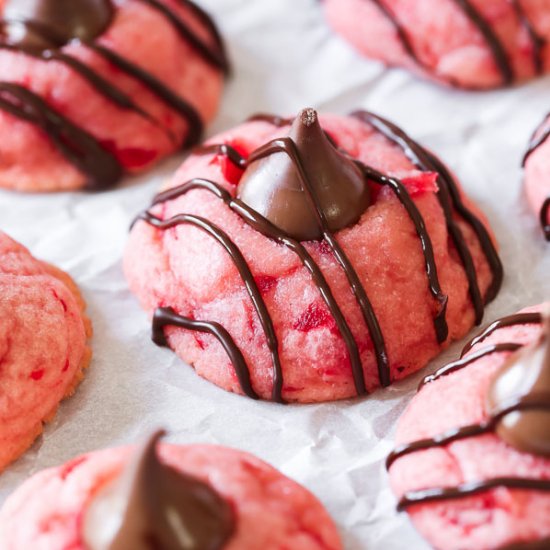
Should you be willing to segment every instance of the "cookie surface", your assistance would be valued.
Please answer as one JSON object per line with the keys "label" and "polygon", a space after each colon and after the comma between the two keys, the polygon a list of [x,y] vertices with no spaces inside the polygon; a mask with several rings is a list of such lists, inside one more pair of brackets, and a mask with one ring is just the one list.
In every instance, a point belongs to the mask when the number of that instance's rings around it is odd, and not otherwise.
{"label": "cookie surface", "polygon": [[[399,421],[396,437],[397,449],[390,457],[390,481],[395,493],[417,528],[436,547],[444,550],[467,548],[491,549],[504,548],[546,548],[550,539],[550,458],[520,450],[505,442],[492,427],[440,445],[434,445],[431,440],[444,434],[448,436],[468,426],[483,426],[490,418],[487,407],[487,397],[496,376],[509,359],[514,359],[513,350],[535,343],[542,333],[541,305],[496,322],[467,348],[462,359],[427,379]],[[428,440],[428,448],[412,449],[421,440]],[[442,498],[447,491],[460,493]],[[427,497],[428,493],[438,495],[432,501]]]}
{"label": "cookie surface", "polygon": [[550,120],[548,117],[534,133],[527,152],[524,158],[524,167],[525,171],[524,180],[524,185],[527,198],[530,206],[536,215],[546,240],[550,242],[550,139]]}
{"label": "cookie surface", "polygon": [[[227,390],[267,399],[304,402],[317,402],[351,397],[397,380],[423,367],[449,340],[462,337],[483,314],[483,302],[495,297],[503,273],[490,236],[475,208],[463,196],[453,178],[436,159],[388,122],[363,112],[355,117],[322,116],[321,125],[332,141],[350,157],[372,167],[368,182],[372,202],[354,225],[336,232],[336,244],[315,240],[292,245],[283,239],[270,238],[248,224],[234,201],[248,155],[271,140],[288,135],[291,121],[263,116],[215,138],[185,162],[156,204],[134,226],[125,255],[125,271],[131,288],[151,315],[157,310],[155,321],[157,340],[163,340],[204,377]],[[334,253],[337,244],[349,261],[345,269]],[[357,277],[353,292],[349,284],[354,271]]]}
{"label": "cookie surface", "polygon": [[364,55],[381,60],[389,65],[404,67],[423,76],[456,86],[472,89],[485,89],[508,85],[542,74],[550,68],[550,59],[546,42],[550,36],[550,1],[530,0],[323,0],[322,4],[327,19],[331,26],[348,40]]}
{"label": "cookie surface", "polygon": [[42,431],[44,422],[49,420],[54,415],[61,400],[72,394],[83,376],[83,371],[88,365],[91,354],[86,342],[91,330],[89,322],[84,315],[84,303],[76,287],[69,276],[54,267],[34,259],[26,249],[0,231],[0,316],[2,320],[0,328],[0,471],[27,449]]}
{"label": "cookie surface", "polygon": [[[208,483],[231,504],[235,515],[235,531],[224,550],[250,550],[260,548],[274,550],[287,547],[302,550],[340,550],[341,546],[336,528],[321,504],[306,490],[257,458],[239,451],[215,446],[178,446],[165,444],[159,447],[159,457],[175,470],[198,478]],[[29,480],[9,498],[0,513],[0,545],[6,550],[68,548],[83,549],[82,534],[82,518],[89,501],[107,481],[118,475],[131,456],[132,448],[106,450],[82,456],[60,467],[41,472]]]}
{"label": "cookie surface", "polygon": [[[215,115],[223,84],[223,74],[227,67],[223,44],[211,19],[189,0],[106,0],[100,3],[89,0],[60,1],[46,0],[21,4],[16,0],[7,0],[0,5],[0,12],[6,21],[0,54],[0,187],[25,191],[48,191],[82,189],[101,190],[113,186],[124,174],[144,171],[164,157],[198,141],[204,126]],[[93,14],[106,20],[104,26],[89,28]],[[14,19],[41,23],[23,26],[26,32],[21,39],[21,24],[9,24]],[[79,27],[71,28],[71,15],[84,17]],[[48,39],[53,30],[66,34],[65,40]],[[83,29],[90,34],[82,40],[70,40]],[[61,16],[54,10],[61,7]]]}

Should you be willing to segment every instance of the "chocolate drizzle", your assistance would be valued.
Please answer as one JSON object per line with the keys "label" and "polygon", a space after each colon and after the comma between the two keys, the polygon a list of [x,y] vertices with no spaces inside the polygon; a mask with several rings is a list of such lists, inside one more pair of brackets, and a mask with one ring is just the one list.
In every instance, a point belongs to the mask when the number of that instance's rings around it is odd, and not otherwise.
{"label": "chocolate drizzle", "polygon": [[[213,335],[221,344],[226,352],[234,368],[241,388],[244,394],[253,399],[259,399],[251,384],[250,375],[246,361],[242,353],[226,329],[218,323],[202,321],[196,321],[186,317],[179,315],[171,308],[158,308],[155,312],[152,325],[152,339],[155,344],[162,347],[168,347],[168,342],[164,333],[165,326],[174,326],[194,331]],[[144,219],[156,227],[162,228],[161,222],[156,218],[151,215]]]}
{"label": "chocolate drizzle", "polygon": [[547,241],[550,241],[550,220],[549,222],[550,214],[550,197],[546,198],[541,209],[540,216],[540,222],[543,229],[544,234]]}
{"label": "chocolate drizzle", "polygon": [[[510,85],[514,80],[514,70],[505,46],[491,26],[474,6],[470,0],[453,0],[479,32],[490,49],[494,60],[502,78],[503,85]],[[426,63],[416,50],[407,30],[394,12],[387,4],[385,0],[370,0],[384,15],[393,26],[404,50],[420,67],[428,71],[434,70]],[[543,71],[543,47],[546,41],[538,35],[533,24],[528,18],[519,0],[512,0],[513,8],[520,23],[527,31],[532,42],[533,52],[533,64],[536,75]]]}
{"label": "chocolate drizzle", "polygon": [[[522,161],[522,167],[525,168],[527,162],[533,153],[538,150],[541,146],[547,142],[550,137],[550,124],[547,123],[550,118],[550,114],[545,117],[543,122],[535,131],[532,136],[527,150]],[[539,217],[542,230],[547,241],[550,241],[550,223],[549,219],[550,213],[550,196],[545,199],[542,205]]]}
{"label": "chocolate drizzle", "polygon": [[[413,164],[424,171],[438,173],[438,199],[443,209],[448,230],[463,264],[469,285],[469,290],[476,316],[476,324],[481,323],[484,311],[484,305],[495,298],[502,284],[503,276],[503,267],[491,238],[486,228],[473,212],[466,207],[461,197],[461,193],[455,180],[443,163],[419,144],[413,140],[398,127],[385,119],[366,111],[355,111],[352,116],[372,126],[401,149]],[[493,274],[493,279],[484,298],[481,296],[474,261],[461,230],[454,217],[455,210],[470,226],[475,233]]]}
{"label": "chocolate drizzle", "polygon": [[[547,320],[542,336],[535,344],[528,346],[519,343],[505,342],[489,346],[446,366],[424,379],[419,388],[440,378],[465,367],[492,353],[501,352],[513,352],[496,375],[489,393],[487,420],[477,424],[455,428],[431,438],[416,441],[399,446],[389,455],[386,463],[388,470],[399,458],[422,450],[443,447],[455,441],[495,432],[503,436],[506,441],[524,451],[545,455],[549,450],[547,417],[550,413],[550,393],[548,373],[550,369],[550,321]],[[524,478],[504,477],[463,484],[457,487],[434,488],[405,493],[397,506],[401,511],[412,505],[464,497],[500,487],[541,491],[550,491],[550,480],[543,480]],[[536,312],[516,314],[499,320],[492,324],[466,346],[465,353],[501,328],[525,324],[540,324],[545,320],[542,314]],[[526,433],[534,440],[527,442]]]}
{"label": "chocolate drizzle", "polygon": [[529,20],[521,3],[522,0],[512,0],[512,4],[519,20],[528,33],[533,47],[533,64],[536,74],[541,75],[544,71],[543,49],[546,44],[546,40],[539,35],[532,22]]}
{"label": "chocolate drizzle", "polygon": [[529,312],[525,313],[519,313],[504,317],[492,323],[479,334],[466,344],[461,353],[461,357],[464,357],[473,347],[482,342],[492,334],[499,329],[518,325],[537,324],[541,324],[543,318],[541,312]]}
{"label": "chocolate drizzle", "polygon": [[527,162],[531,155],[540,147],[547,141],[550,136],[550,124],[544,131],[542,126],[546,125],[547,121],[550,117],[549,113],[545,118],[542,124],[535,131],[532,136],[527,150],[523,157],[522,162],[522,167],[525,168]]}
{"label": "chocolate drizzle", "polygon": [[199,479],[177,470],[163,463],[157,455],[157,445],[164,432],[160,431],[154,434],[136,454],[118,479],[110,482],[96,494],[88,505],[84,520],[83,537],[87,550],[151,550],[220,550],[225,547],[235,531],[235,518],[231,504],[221,497],[211,486]]}
{"label": "chocolate drizzle", "polygon": [[514,79],[514,71],[504,45],[500,40],[498,36],[489,24],[474,6],[470,0],[454,0],[468,18],[475,26],[481,34],[492,52],[493,57],[502,77],[504,85],[510,85]]}
{"label": "chocolate drizzle", "polygon": [[[39,59],[46,62],[53,61],[64,64],[84,79],[99,93],[120,108],[133,111],[163,129],[173,142],[176,137],[163,124],[136,104],[129,96],[90,67],[73,57],[59,50],[71,40],[76,39],[121,71],[139,82],[187,122],[188,131],[184,146],[188,147],[198,142],[203,131],[203,123],[197,110],[188,102],[147,71],[96,41],[108,28],[114,16],[114,8],[109,0],[29,0],[25,2],[10,0],[4,9],[5,19],[1,20],[2,36],[0,47]],[[36,102],[36,96],[19,94],[20,109],[15,109],[1,101],[0,108],[19,118],[39,126],[49,137],[66,159],[87,176],[87,189],[100,190],[113,186],[123,175],[124,169],[120,161],[95,140],[97,147],[87,149],[88,162],[77,162],[78,155],[70,153],[81,144],[71,141],[61,143],[58,137],[64,133],[67,139],[74,134],[75,129],[93,139],[82,129],[71,123],[55,109],[42,100]],[[229,66],[221,38],[213,22],[205,12],[189,0],[178,1],[201,22],[211,35],[214,45],[209,46],[171,9],[159,0],[141,0],[162,14],[184,40],[210,65],[227,73]],[[37,119],[57,120],[55,125],[38,124]],[[32,109],[36,115],[32,120],[21,113]],[[108,156],[109,160],[108,166],[102,166]],[[115,171],[113,163],[118,165]]]}
{"label": "chocolate drizzle", "polygon": [[50,136],[50,138],[63,155],[84,173],[89,174],[89,186],[99,190],[113,185],[122,175],[122,168],[114,156],[103,148],[94,137],[48,106],[41,97],[21,86],[5,82],[0,82],[0,109],[9,113],[38,127]]}
{"label": "chocolate drizzle", "polygon": [[[140,218],[157,228],[165,230],[180,225],[191,225],[204,231],[221,245],[229,254],[241,277],[259,318],[266,337],[272,358],[274,370],[273,385],[273,399],[279,402],[282,389],[282,374],[278,346],[278,341],[271,318],[264,300],[251,271],[244,257],[234,242],[230,239],[228,235],[215,225],[204,218],[187,214],[180,214],[166,221],[162,220],[147,212]],[[227,346],[235,348],[234,342],[220,338],[218,334],[213,333],[221,341],[225,341]],[[161,320],[167,319],[164,314]],[[156,325],[158,331],[159,320]]]}
{"label": "chocolate drizzle", "polygon": [[550,480],[541,480],[525,478],[503,477],[486,480],[481,482],[466,483],[455,487],[430,489],[408,492],[401,500],[398,505],[398,510],[402,511],[415,504],[423,504],[428,502],[449,500],[471,496],[485,492],[492,489],[502,488],[526,490],[550,492]]}
{"label": "chocolate drizzle", "polygon": [[184,41],[188,42],[208,63],[224,72],[226,75],[229,71],[229,65],[222,40],[215,26],[209,16],[197,6],[186,0],[179,0],[180,3],[185,6],[198,16],[208,29],[217,44],[214,49],[206,44],[171,10],[160,0],[141,0],[164,15],[177,31]]}
{"label": "chocolate drizzle", "polygon": [[402,46],[405,51],[418,65],[427,70],[431,70],[417,53],[407,32],[407,31],[398,19],[393,11],[387,5],[384,0],[369,0],[379,9],[392,25]]}
{"label": "chocolate drizzle", "polygon": [[[322,237],[347,277],[351,289],[361,310],[373,343],[381,386],[388,386],[391,382],[389,364],[384,338],[374,310],[353,266],[329,228],[309,174],[302,163],[301,155],[292,138],[278,138],[257,150],[247,159],[228,144],[211,144],[195,150],[195,154],[217,154],[225,156],[232,164],[242,170],[271,155],[283,154],[290,159],[311,202]],[[160,194],[155,198],[151,207],[173,200],[194,189],[200,189],[214,195],[256,230],[295,253],[310,274],[324,302],[334,319],[348,350],[357,395],[366,393],[365,379],[357,343],[343,314],[331,291],[330,287],[319,267],[301,243],[241,200],[234,197],[221,186],[210,180],[194,179]],[[414,225],[424,254],[429,290],[438,304],[434,318],[435,331],[439,344],[447,339],[448,332],[445,313],[447,300],[440,287],[432,244],[421,214],[401,182],[357,161],[353,161],[363,174],[366,181],[382,186],[388,186],[403,206]],[[244,357],[228,333],[216,323],[205,321],[198,322],[191,318],[180,315],[172,309],[157,310],[153,323],[154,341],[166,346],[163,327],[173,325],[209,333],[218,339],[232,361],[243,392],[250,397],[257,397],[250,382],[250,375]],[[274,365],[274,383],[272,397],[273,401],[282,401],[282,380],[277,346],[273,345],[272,322],[264,302],[259,308],[260,300],[255,294],[255,284],[253,275],[244,258],[224,240],[224,246],[234,262],[253,301],[269,341]],[[138,219],[162,229],[189,222],[190,216],[184,213],[164,221],[148,210],[139,215]],[[251,120],[266,122],[281,127],[289,125],[289,120],[269,115],[259,115]],[[220,242],[219,229],[207,220],[200,219],[200,227]]]}
{"label": "chocolate drizzle", "polygon": [[112,50],[100,44],[95,43],[86,45],[97,54],[101,56],[118,69],[130,76],[134,78],[146,87],[162,101],[177,112],[181,117],[185,119],[188,125],[188,135],[183,147],[190,147],[199,140],[203,130],[203,123],[199,114],[193,106],[166,86],[159,80],[150,73],[142,69],[136,64],[121,56]]}

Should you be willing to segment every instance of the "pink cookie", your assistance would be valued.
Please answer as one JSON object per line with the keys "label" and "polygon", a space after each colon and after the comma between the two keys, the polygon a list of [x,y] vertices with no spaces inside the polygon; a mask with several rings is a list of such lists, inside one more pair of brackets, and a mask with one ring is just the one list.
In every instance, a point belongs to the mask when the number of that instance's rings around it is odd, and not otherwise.
{"label": "pink cookie", "polygon": [[455,86],[473,89],[485,89],[509,85],[541,74],[550,69],[550,57],[547,42],[550,37],[550,2],[546,0],[323,0],[324,13],[332,27],[346,38],[363,54],[383,61],[388,65],[405,67],[418,74]]}
{"label": "pink cookie", "polygon": [[[342,548],[337,530],[324,508],[315,497],[302,487],[259,459],[240,451],[217,446],[180,446],[161,444],[157,450],[161,468],[170,468],[170,472],[158,471],[159,465],[150,464],[154,457],[145,457],[131,482],[135,489],[132,496],[122,495],[122,500],[131,499],[127,516],[134,514],[141,519],[124,536],[126,543],[112,548],[150,548],[152,545],[138,545],[141,530],[156,541],[155,548],[189,548],[189,545],[168,545],[160,542],[170,527],[162,524],[165,520],[155,509],[142,510],[143,503],[133,495],[144,490],[146,495],[153,494],[156,508],[162,507],[165,498],[192,500],[194,487],[188,485],[190,479],[195,479],[202,485],[201,494],[212,492],[218,500],[205,517],[192,518],[191,529],[200,521],[206,521],[223,506],[230,523],[222,545],[192,547],[232,550],[280,550],[286,548],[296,550],[338,550]],[[102,499],[114,479],[124,475],[124,469],[129,472],[133,448],[121,448],[100,451],[79,457],[60,467],[44,471],[31,478],[10,497],[0,513],[0,547],[4,550],[87,550],[107,547],[96,541],[102,537],[101,531],[109,531],[109,524],[117,514],[117,502],[107,502],[107,508],[91,508],[96,499]],[[187,476],[179,493],[167,494],[160,482],[150,485],[151,476],[171,475],[173,487],[179,480],[174,478],[174,472]],[[197,513],[195,506],[186,509],[183,519],[190,519],[189,514]],[[226,527],[215,523],[204,536],[212,537],[212,530]],[[106,520],[96,524],[93,516],[97,513]],[[176,508],[173,504],[169,508],[173,525],[173,513]],[[141,469],[148,468],[145,478]]]}
{"label": "pink cookie", "polygon": [[462,359],[428,376],[400,420],[396,437],[398,447],[389,458],[391,484],[400,502],[400,509],[406,509],[418,530],[438,549],[495,549],[550,548],[550,369],[550,320],[543,324],[542,305],[496,321],[465,348]]}
{"label": "pink cookie", "polygon": [[71,395],[83,377],[83,371],[90,361],[91,353],[86,342],[91,333],[90,323],[84,314],[85,305],[75,285],[68,275],[49,265],[34,259],[26,249],[0,232],[0,355],[0,471],[25,451],[42,431],[44,423],[53,417],[61,400]]}
{"label": "pink cookie", "polygon": [[[125,255],[125,270],[131,289],[154,318],[155,342],[168,345],[202,376],[229,391],[277,401],[316,402],[346,398],[366,393],[419,370],[452,340],[462,337],[483,315],[483,304],[497,294],[502,276],[502,269],[484,220],[440,161],[387,121],[363,111],[347,118],[327,114],[321,118],[324,135],[314,110],[305,110],[294,121],[263,115],[213,139],[185,162],[155,204],[134,226]],[[320,209],[330,227],[323,225],[312,207],[312,196],[297,172],[300,158],[303,162],[301,178],[306,177],[324,202]],[[291,199],[275,188],[282,178],[292,178]],[[264,199],[273,211],[265,215],[249,205]],[[258,161],[262,145],[267,158]],[[296,146],[301,158],[290,155]]]}
{"label": "pink cookie", "polygon": [[550,118],[547,117],[534,134],[524,159],[525,177],[524,185],[529,204],[538,217],[546,240],[550,241],[550,139]]}
{"label": "pink cookie", "polygon": [[162,158],[198,141],[205,123],[213,118],[220,98],[227,62],[220,37],[211,19],[190,0],[40,0],[25,2],[18,0],[1,0],[0,8],[4,23],[0,45],[0,187],[25,191],[50,191],[84,189],[100,190],[111,187],[126,173],[137,173],[150,168]]}

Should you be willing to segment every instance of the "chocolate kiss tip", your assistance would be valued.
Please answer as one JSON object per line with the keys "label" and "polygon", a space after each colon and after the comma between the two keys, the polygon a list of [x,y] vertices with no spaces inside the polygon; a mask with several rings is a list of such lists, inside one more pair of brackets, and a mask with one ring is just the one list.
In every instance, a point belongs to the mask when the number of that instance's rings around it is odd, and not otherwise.
{"label": "chocolate kiss tip", "polygon": [[152,433],[145,441],[145,443],[141,446],[147,451],[156,449],[158,442],[167,435],[167,431],[163,429],[158,429]]}
{"label": "chocolate kiss tip", "polygon": [[318,116],[317,112],[312,108],[306,108],[300,112],[299,117],[297,117],[301,122],[304,126],[309,127],[313,125],[318,122]]}

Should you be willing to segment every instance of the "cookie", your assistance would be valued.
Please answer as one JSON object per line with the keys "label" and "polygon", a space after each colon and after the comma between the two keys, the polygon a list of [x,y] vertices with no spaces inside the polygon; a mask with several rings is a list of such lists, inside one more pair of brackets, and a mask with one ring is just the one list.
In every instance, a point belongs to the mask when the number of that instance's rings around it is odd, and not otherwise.
{"label": "cookie", "polygon": [[322,5],[329,24],[366,56],[381,60],[388,65],[405,67],[415,73],[454,86],[471,89],[486,89],[510,85],[544,73],[550,68],[550,60],[546,43],[550,35],[549,15],[550,3],[532,0],[400,0],[323,0]]}
{"label": "cookie", "polygon": [[550,178],[548,177],[550,165],[550,120],[548,116],[534,133],[526,153],[523,160],[523,166],[525,171],[524,182],[524,186],[529,205],[536,214],[539,220],[545,239],[550,242]]}
{"label": "cookie", "polygon": [[209,16],[189,0],[39,0],[33,1],[7,0],[1,3],[2,30],[0,44],[0,187],[22,191],[101,190],[114,186],[124,174],[141,172],[150,168],[161,159],[198,141],[205,123],[212,119],[216,111],[228,65],[220,35]]}
{"label": "cookie", "polygon": [[91,453],[75,459],[62,466],[44,471],[32,477],[9,498],[0,513],[0,546],[6,550],[25,550],[31,548],[68,548],[94,550],[143,550],[151,548],[168,549],[208,548],[230,550],[243,550],[292,548],[298,550],[338,550],[342,548],[336,527],[319,501],[305,489],[262,461],[244,452],[219,446],[197,445],[182,446],[157,443],[161,433],[157,433],[140,448],[118,448]]}
{"label": "cookie", "polygon": [[34,440],[43,431],[43,424],[53,417],[61,400],[73,394],[82,377],[91,357],[91,352],[87,345],[87,340],[91,334],[91,325],[84,313],[85,305],[76,286],[67,274],[50,265],[34,259],[25,248],[0,232],[0,356],[0,471],[30,447]]}
{"label": "cookie", "polygon": [[263,115],[215,138],[191,155],[150,209],[143,212],[134,225],[125,254],[125,270],[131,289],[152,316],[155,342],[168,345],[202,376],[229,391],[277,401],[320,402],[361,395],[402,378],[421,368],[451,340],[462,337],[483,315],[484,304],[495,297],[502,281],[502,267],[483,217],[460,190],[459,184],[440,161],[391,123],[364,111],[348,117],[329,115],[319,118],[313,109],[305,109],[295,120]]}
{"label": "cookie", "polygon": [[549,305],[524,310],[494,322],[464,349],[462,358],[425,378],[419,390],[400,420],[396,437],[398,446],[388,459],[392,487],[400,500],[399,508],[408,512],[415,525],[434,547],[442,550],[471,548],[484,549],[550,548],[550,317],[541,313]]}

